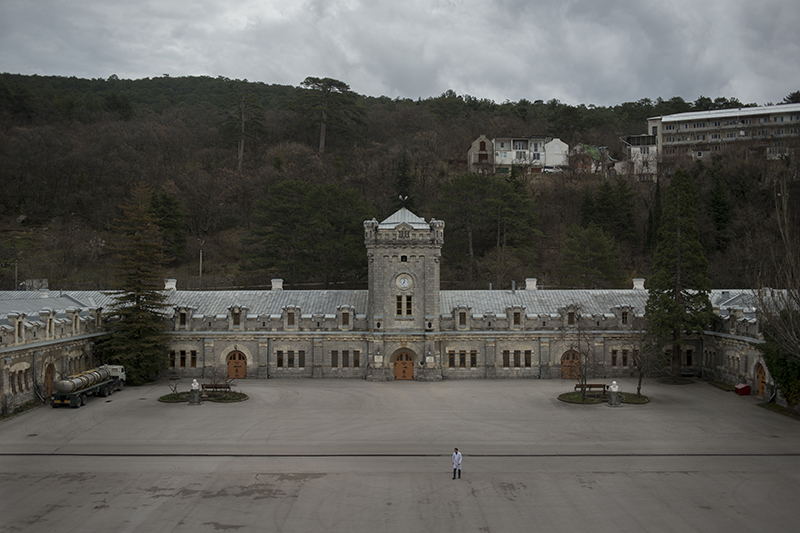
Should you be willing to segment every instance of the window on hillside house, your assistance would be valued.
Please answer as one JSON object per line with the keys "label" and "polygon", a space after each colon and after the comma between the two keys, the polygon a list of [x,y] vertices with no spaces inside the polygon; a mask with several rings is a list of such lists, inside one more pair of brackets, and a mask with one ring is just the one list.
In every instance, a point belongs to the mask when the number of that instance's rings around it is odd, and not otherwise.
{"label": "window on hillside house", "polygon": [[481,141],[479,145],[479,150],[482,151],[486,151],[486,143],[485,141]]}

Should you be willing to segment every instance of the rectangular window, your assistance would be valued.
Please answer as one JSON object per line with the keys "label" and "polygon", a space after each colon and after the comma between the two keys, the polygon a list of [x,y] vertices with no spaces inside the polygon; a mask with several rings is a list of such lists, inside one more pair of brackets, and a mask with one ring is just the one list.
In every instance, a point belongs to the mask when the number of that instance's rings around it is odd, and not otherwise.
{"label": "rectangular window", "polygon": [[234,312],[233,315],[233,325],[234,327],[238,327],[240,324],[240,313],[238,312]]}
{"label": "rectangular window", "polygon": [[197,351],[192,350],[191,352],[190,350],[190,365],[193,369],[197,367]]}
{"label": "rectangular window", "polygon": [[525,363],[525,367],[530,368],[532,365],[532,351],[527,349],[524,353]]}
{"label": "rectangular window", "polygon": [[331,368],[335,368],[339,366],[338,359],[338,351],[332,351],[331,354]]}
{"label": "rectangular window", "polygon": [[406,297],[406,315],[410,317],[413,313],[412,300],[412,295],[411,297],[410,295]]}
{"label": "rectangular window", "polygon": [[186,325],[186,314],[185,312],[181,312],[180,314],[179,325],[185,327]]}
{"label": "rectangular window", "polygon": [[515,155],[515,159],[520,160],[526,160],[526,152],[524,151],[517,151]]}
{"label": "rectangular window", "polygon": [[477,368],[477,352],[475,351],[471,351],[470,354],[470,367],[473,368]]}
{"label": "rectangular window", "polygon": [[574,325],[575,323],[575,316],[574,312],[569,312],[568,315],[568,325]]}
{"label": "rectangular window", "polygon": [[302,351],[298,351],[298,367],[303,368],[305,367],[305,351],[301,350]]}
{"label": "rectangular window", "polygon": [[342,325],[345,326],[349,326],[349,313],[343,313],[342,316]]}
{"label": "rectangular window", "polygon": [[611,366],[614,367],[618,366],[618,351],[616,350],[612,350],[611,355]]}
{"label": "rectangular window", "polygon": [[454,368],[455,366],[455,353],[454,351],[450,351],[449,353],[448,351],[448,367],[450,368]]}
{"label": "rectangular window", "polygon": [[171,351],[170,354],[170,360],[169,364],[170,368],[174,368],[175,366],[175,361],[176,353],[175,351]]}
{"label": "rectangular window", "polygon": [[505,368],[509,368],[510,364],[510,353],[508,350],[504,350],[502,355],[503,357],[503,367]]}
{"label": "rectangular window", "polygon": [[462,368],[466,368],[466,352],[464,351],[460,351],[459,354],[459,367]]}
{"label": "rectangular window", "polygon": [[342,353],[342,367],[349,367],[349,351],[347,350],[343,350]]}
{"label": "rectangular window", "polygon": [[513,322],[514,326],[520,326],[521,322],[521,313],[519,312],[514,312],[513,317]]}
{"label": "rectangular window", "polygon": [[181,368],[185,368],[186,366],[186,351],[182,350],[180,352],[180,366]]}
{"label": "rectangular window", "polygon": [[691,349],[687,349],[686,352],[686,366],[693,366],[693,352]]}
{"label": "rectangular window", "polygon": [[403,300],[402,296],[396,296],[396,316],[402,316],[403,306]]}
{"label": "rectangular window", "polygon": [[287,352],[287,367],[292,368],[294,368],[295,364],[294,350],[290,350],[288,351]]}
{"label": "rectangular window", "polygon": [[294,326],[295,324],[295,316],[293,312],[289,312],[288,314],[287,312],[287,325],[290,326]]}
{"label": "rectangular window", "polygon": [[622,312],[621,318],[623,326],[628,324],[628,312]]}
{"label": "rectangular window", "polygon": [[623,367],[627,367],[628,365],[628,350],[622,350],[622,365]]}
{"label": "rectangular window", "polygon": [[463,326],[462,327],[466,326],[466,312],[459,312],[459,326]]}
{"label": "rectangular window", "polygon": [[358,350],[354,350],[353,353],[353,367],[360,367],[360,353]]}
{"label": "rectangular window", "polygon": [[280,368],[284,367],[284,360],[283,351],[277,351],[276,354],[276,366]]}
{"label": "rectangular window", "polygon": [[521,358],[520,360],[521,353],[519,350],[515,350],[513,356],[514,354],[514,366],[515,368],[519,368],[521,364]]}
{"label": "rectangular window", "polygon": [[518,141],[518,140],[513,142],[514,151],[515,150],[526,150],[526,142],[524,141]]}

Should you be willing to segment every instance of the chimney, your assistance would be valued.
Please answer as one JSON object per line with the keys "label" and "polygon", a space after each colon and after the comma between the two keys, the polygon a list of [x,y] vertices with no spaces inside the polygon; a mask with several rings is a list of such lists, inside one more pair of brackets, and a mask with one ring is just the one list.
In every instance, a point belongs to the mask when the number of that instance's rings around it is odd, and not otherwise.
{"label": "chimney", "polygon": [[49,298],[49,289],[45,288],[41,289],[39,289],[39,297],[42,298]]}
{"label": "chimney", "polygon": [[645,289],[644,285],[645,281],[645,278],[634,278],[633,281],[633,289],[636,290],[643,290]]}
{"label": "chimney", "polygon": [[283,279],[277,278],[271,280],[272,286],[271,285],[271,290],[275,291],[279,290],[283,290]]}
{"label": "chimney", "polygon": [[165,290],[170,291],[176,291],[177,287],[177,280],[175,279],[166,279],[165,282]]}
{"label": "chimney", "polygon": [[526,278],[526,285],[525,290],[531,291],[533,290],[537,290],[537,278]]}

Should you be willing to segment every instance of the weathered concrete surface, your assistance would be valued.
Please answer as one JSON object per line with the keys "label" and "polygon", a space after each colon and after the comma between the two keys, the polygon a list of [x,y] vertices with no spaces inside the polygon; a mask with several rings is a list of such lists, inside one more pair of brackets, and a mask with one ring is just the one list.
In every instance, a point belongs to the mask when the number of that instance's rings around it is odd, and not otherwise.
{"label": "weathered concrete surface", "polygon": [[[80,410],[42,408],[0,424],[0,531],[331,531],[335,532],[416,531],[574,531],[588,528],[595,531],[795,531],[800,515],[795,504],[800,485],[800,423],[757,407],[755,397],[739,397],[702,383],[684,386],[646,385],[644,391],[654,399],[648,406],[575,406],[556,401],[557,394],[572,388],[568,381],[447,381],[440,383],[373,383],[356,380],[270,380],[238,383],[251,399],[239,404],[167,405],[155,400],[168,391],[165,385],[130,388],[107,399],[94,398]],[[455,445],[465,454],[463,480],[451,480],[450,455]],[[635,383],[622,381],[623,390],[632,390]]]}

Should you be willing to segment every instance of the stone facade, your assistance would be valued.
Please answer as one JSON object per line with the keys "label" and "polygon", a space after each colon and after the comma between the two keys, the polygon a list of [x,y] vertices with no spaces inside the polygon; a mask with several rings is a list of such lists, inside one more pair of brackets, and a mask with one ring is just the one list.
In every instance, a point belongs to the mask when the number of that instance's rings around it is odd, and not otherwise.
{"label": "stone facade", "polygon": [[[363,223],[369,272],[368,290],[284,290],[281,280],[274,280],[270,291],[180,291],[171,283],[166,291],[171,309],[170,373],[188,379],[210,380],[238,373],[238,379],[344,378],[349,379],[438,381],[444,379],[557,379],[570,376],[569,356],[583,345],[594,353],[592,375],[599,380],[630,376],[634,372],[633,357],[645,326],[643,315],[648,294],[643,280],[634,280],[634,288],[621,290],[540,290],[532,277],[520,289],[498,290],[444,291],[440,289],[440,265],[445,223],[437,220],[425,221],[404,208],[382,222],[371,220]],[[111,304],[109,295],[97,291],[64,293],[0,292],[0,375],[3,412],[48,394],[47,388],[53,379],[95,366],[92,342],[102,333],[101,312]],[[710,297],[720,317],[716,327],[690,340],[684,348],[684,373],[732,383],[745,382],[769,397],[775,390],[757,347],[761,341],[752,297],[747,290],[713,290]]]}

